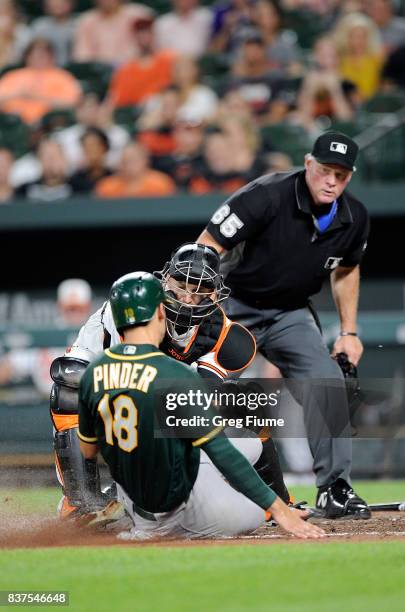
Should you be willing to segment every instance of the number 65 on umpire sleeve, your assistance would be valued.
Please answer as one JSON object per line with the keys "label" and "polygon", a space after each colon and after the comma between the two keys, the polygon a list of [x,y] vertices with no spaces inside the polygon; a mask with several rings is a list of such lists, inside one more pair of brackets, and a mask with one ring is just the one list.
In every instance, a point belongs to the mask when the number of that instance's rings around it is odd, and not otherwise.
{"label": "number 65 on umpire sleeve", "polygon": [[227,238],[231,238],[236,234],[237,230],[242,228],[244,224],[238,216],[234,213],[230,214],[230,209],[229,205],[225,204],[219,208],[212,217],[211,222],[217,225],[220,225],[219,229],[221,234]]}

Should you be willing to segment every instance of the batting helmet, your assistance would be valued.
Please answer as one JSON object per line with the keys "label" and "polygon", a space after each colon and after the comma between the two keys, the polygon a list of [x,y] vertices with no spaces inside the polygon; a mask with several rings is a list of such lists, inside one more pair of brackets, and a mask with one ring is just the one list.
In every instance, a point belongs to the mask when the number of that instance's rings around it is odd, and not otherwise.
{"label": "batting helmet", "polygon": [[163,289],[161,283],[156,277],[149,273],[140,271],[128,274],[119,278],[112,286],[109,299],[114,320],[117,330],[119,331],[125,328],[132,327],[146,323],[152,319],[158,305],[167,302],[168,298]]}

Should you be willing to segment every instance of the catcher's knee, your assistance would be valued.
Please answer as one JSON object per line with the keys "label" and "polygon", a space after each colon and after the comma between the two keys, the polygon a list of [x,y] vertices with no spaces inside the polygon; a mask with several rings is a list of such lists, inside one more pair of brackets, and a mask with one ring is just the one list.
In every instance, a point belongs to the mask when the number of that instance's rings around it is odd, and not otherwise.
{"label": "catcher's knee", "polygon": [[63,356],[56,359],[52,362],[50,373],[54,383],[51,391],[50,404],[51,417],[56,431],[63,431],[78,426],[78,391],[80,380],[89,362],[87,360],[69,356]]}

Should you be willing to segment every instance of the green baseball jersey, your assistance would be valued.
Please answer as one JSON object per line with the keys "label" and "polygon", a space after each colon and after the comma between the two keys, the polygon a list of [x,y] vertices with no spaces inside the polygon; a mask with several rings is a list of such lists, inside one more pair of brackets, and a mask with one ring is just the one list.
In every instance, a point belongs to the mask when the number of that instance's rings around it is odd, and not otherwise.
{"label": "green baseball jersey", "polygon": [[[184,388],[188,385],[203,384],[201,379],[191,368],[168,357],[152,345],[121,344],[108,349],[88,366],[80,382],[79,399],[79,438],[85,442],[97,444],[114,480],[121,485],[136,505],[149,512],[165,512],[173,509],[187,499],[194,485],[198,472],[200,457],[199,445],[216,435],[220,430],[195,429],[195,437],[187,439],[154,437],[155,398],[162,384],[168,388]],[[187,415],[187,406],[180,415],[176,410],[176,416]],[[193,415],[197,412],[194,406]]]}

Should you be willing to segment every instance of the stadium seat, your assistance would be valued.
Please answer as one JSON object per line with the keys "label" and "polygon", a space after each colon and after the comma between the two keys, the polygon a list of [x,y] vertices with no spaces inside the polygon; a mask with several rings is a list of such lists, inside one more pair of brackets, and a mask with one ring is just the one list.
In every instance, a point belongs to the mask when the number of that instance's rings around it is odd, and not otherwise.
{"label": "stadium seat", "polygon": [[15,156],[19,157],[28,151],[29,145],[29,127],[22,121],[18,115],[4,113],[0,113],[0,146],[12,150]]}
{"label": "stadium seat", "polygon": [[43,15],[43,3],[38,0],[17,0],[17,3],[23,14],[30,20],[34,19],[42,15]]}
{"label": "stadium seat", "polygon": [[298,45],[303,49],[312,49],[314,42],[324,31],[321,24],[321,20],[314,18],[313,13],[303,10],[295,10],[286,12],[284,23],[286,28],[296,33]]}
{"label": "stadium seat", "polygon": [[329,129],[330,130],[342,132],[350,137],[354,137],[361,132],[364,126],[358,121],[343,121],[333,120]]}
{"label": "stadium seat", "polygon": [[295,165],[303,165],[304,155],[310,151],[312,147],[312,140],[308,135],[304,128],[300,126],[283,123],[266,125],[261,128],[261,134],[265,148],[269,150],[285,153],[290,157]]}
{"label": "stadium seat", "polygon": [[362,109],[367,112],[372,113],[388,113],[395,112],[405,107],[405,92],[394,92],[392,93],[380,93],[376,95],[363,104]]}
{"label": "stadium seat", "polygon": [[51,111],[47,113],[42,117],[41,124],[46,132],[51,132],[69,127],[76,123],[75,115],[73,110],[69,108],[63,109],[56,109]]}
{"label": "stadium seat", "polygon": [[198,61],[200,72],[202,76],[208,76],[219,77],[224,75],[228,73],[230,68],[229,63],[225,56],[217,53],[208,53],[201,56]]}
{"label": "stadium seat", "polygon": [[19,63],[14,63],[10,64],[7,64],[1,67],[0,70],[0,78],[6,74],[7,73],[13,70],[19,69],[23,67],[23,64]]}
{"label": "stadium seat", "polygon": [[115,109],[114,114],[114,122],[119,125],[125,128],[131,135],[135,134],[137,130],[136,126],[136,122],[140,115],[142,110],[142,108],[138,106],[126,106]]}
{"label": "stadium seat", "polygon": [[386,134],[360,152],[357,165],[361,177],[366,180],[370,181],[374,180],[379,181],[390,181],[403,180],[405,177],[405,126],[399,126],[398,128]]}
{"label": "stadium seat", "polygon": [[107,92],[109,85],[113,69],[113,67],[107,64],[96,62],[86,62],[80,63],[74,62],[70,62],[63,67],[70,72],[79,82],[84,92],[95,92],[103,98]]}

